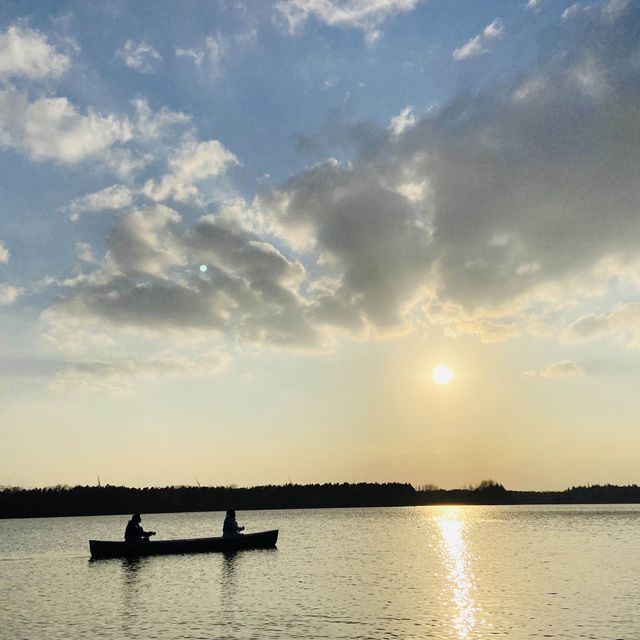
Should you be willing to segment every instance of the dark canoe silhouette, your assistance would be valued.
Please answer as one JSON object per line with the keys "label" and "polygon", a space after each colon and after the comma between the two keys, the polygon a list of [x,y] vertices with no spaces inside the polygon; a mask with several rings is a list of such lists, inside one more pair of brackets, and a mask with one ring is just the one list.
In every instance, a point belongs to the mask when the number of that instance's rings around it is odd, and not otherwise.
{"label": "dark canoe silhouette", "polygon": [[92,558],[133,557],[155,555],[233,551],[246,549],[267,548],[272,548],[276,546],[278,535],[278,530],[272,530],[224,538],[220,537],[165,540],[159,540],[136,542],[90,540],[89,544]]}

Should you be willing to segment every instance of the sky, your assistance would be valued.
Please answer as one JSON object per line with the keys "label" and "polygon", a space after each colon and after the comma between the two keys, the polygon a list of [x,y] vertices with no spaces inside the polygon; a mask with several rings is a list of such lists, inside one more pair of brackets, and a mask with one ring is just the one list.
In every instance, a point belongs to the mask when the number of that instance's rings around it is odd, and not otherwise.
{"label": "sky", "polygon": [[[561,489],[582,483],[640,483],[640,4],[632,0],[326,0],[37,2],[4,0],[0,13],[0,486],[115,483],[140,486],[390,481],[457,487],[491,478],[513,489]],[[441,385],[431,375],[436,366],[447,366],[454,379]]]}

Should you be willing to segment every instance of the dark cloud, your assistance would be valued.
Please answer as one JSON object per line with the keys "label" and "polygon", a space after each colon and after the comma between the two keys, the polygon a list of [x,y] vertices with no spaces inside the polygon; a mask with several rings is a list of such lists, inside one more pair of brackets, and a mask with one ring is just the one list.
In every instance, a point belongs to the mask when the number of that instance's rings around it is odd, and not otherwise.
{"label": "dark cloud", "polygon": [[[248,340],[286,345],[319,346],[320,336],[306,319],[306,303],[296,290],[306,274],[301,264],[288,260],[271,245],[224,217],[205,216],[193,229],[186,229],[180,224],[180,215],[165,206],[157,205],[123,214],[116,222],[108,238],[108,251],[102,266],[91,274],[70,281],[68,291],[47,314],[57,322],[82,318],[99,321],[111,326],[146,331],[234,332]],[[201,264],[208,266],[205,274],[198,271]]]}
{"label": "dark cloud", "polygon": [[478,96],[460,97],[437,117],[423,122],[413,129],[397,162],[412,162],[411,158],[423,154],[416,171],[428,177],[433,191],[433,240],[439,267],[441,296],[471,307],[502,304],[545,284],[575,276],[611,254],[631,256],[640,237],[640,100],[640,68],[632,61],[637,58],[638,11],[635,7],[613,24],[600,18],[590,23],[588,44],[573,53],[554,57],[536,71],[510,85],[496,87]]}
{"label": "dark cloud", "polygon": [[430,233],[423,225],[419,214],[406,198],[385,186],[382,178],[368,168],[353,170],[329,161],[293,179],[279,191],[262,200],[261,206],[268,210],[276,233],[294,245],[312,240],[312,248],[322,253],[323,262],[338,280],[329,300],[327,295],[319,295],[317,315],[330,320],[333,314],[345,317],[345,310],[350,309],[377,327],[383,329],[398,325],[406,312],[406,308],[428,279]]}
{"label": "dark cloud", "polygon": [[[603,262],[624,264],[635,258],[640,233],[640,81],[637,39],[640,10],[635,6],[609,2],[565,26],[565,36],[530,73],[472,95],[462,95],[435,115],[418,122],[402,136],[389,136],[383,145],[379,134],[362,136],[359,157],[351,164],[323,163],[297,176],[259,202],[263,213],[271,222],[270,230],[295,248],[320,253],[339,284],[316,299],[318,316],[345,326],[357,324],[356,318],[382,329],[399,323],[422,292],[455,311],[455,329],[485,335],[492,316],[518,315],[494,326],[522,327],[531,322],[522,313],[552,297],[565,299],[569,288],[574,298],[593,293],[593,279],[608,277]],[[316,140],[331,145],[342,135],[348,148],[359,137],[335,114]]]}

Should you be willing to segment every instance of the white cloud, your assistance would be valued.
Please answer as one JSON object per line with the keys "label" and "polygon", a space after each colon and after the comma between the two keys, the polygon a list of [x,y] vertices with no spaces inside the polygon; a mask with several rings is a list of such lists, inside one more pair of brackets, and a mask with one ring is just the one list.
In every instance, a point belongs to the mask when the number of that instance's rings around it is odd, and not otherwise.
{"label": "white cloud", "polygon": [[162,107],[159,111],[153,112],[145,99],[138,98],[133,100],[132,103],[136,112],[136,118],[133,125],[136,137],[145,141],[152,140],[156,140],[162,138],[171,132],[175,126],[190,124],[192,120],[191,116]]}
{"label": "white cloud", "polygon": [[422,180],[421,182],[405,182],[400,184],[396,187],[396,191],[412,202],[419,202],[424,200],[430,193],[429,186],[426,180]]}
{"label": "white cloud", "polygon": [[416,119],[411,106],[407,106],[396,116],[391,118],[389,126],[389,130],[393,137],[397,138],[408,129],[415,125]]}
{"label": "white cloud", "polygon": [[97,261],[93,254],[92,248],[90,244],[83,242],[78,241],[75,246],[76,250],[76,255],[81,261],[89,263],[96,263]]}
{"label": "white cloud", "polygon": [[385,20],[397,14],[404,13],[411,11],[416,7],[420,0],[279,0],[275,5],[276,15],[283,19],[288,30],[292,34],[300,31],[308,19],[312,17],[330,26],[352,28],[364,31],[369,45],[375,42],[380,36],[379,29]]}
{"label": "white cloud", "polygon": [[49,77],[58,77],[70,68],[70,60],[68,56],[57,52],[49,43],[47,37],[38,31],[29,28],[13,25],[0,35],[0,77],[23,77],[33,80],[40,80]]}
{"label": "white cloud", "polygon": [[22,292],[23,289],[12,286],[0,283],[0,305],[7,305],[11,304],[15,302]]}
{"label": "white cloud", "polygon": [[452,56],[454,61],[460,61],[490,52],[489,43],[504,36],[505,32],[504,25],[500,19],[496,19],[491,24],[487,25],[481,34],[475,36],[462,46],[454,50]]}
{"label": "white cloud", "polygon": [[130,140],[131,130],[129,123],[119,119],[113,115],[104,116],[91,110],[85,115],[80,114],[66,98],[42,98],[29,105],[25,118],[25,143],[34,159],[52,159],[74,164],[86,157],[105,150],[117,142]]}
{"label": "white cloud", "polygon": [[190,49],[176,48],[175,52],[176,56],[181,57],[188,57],[192,58],[197,66],[201,66],[204,59],[204,49]]}
{"label": "white cloud", "polygon": [[133,192],[127,187],[123,185],[113,185],[97,192],[91,193],[73,200],[66,208],[70,213],[70,220],[77,221],[82,213],[122,209],[131,205],[133,198]]}
{"label": "white cloud", "polygon": [[132,176],[146,167],[151,162],[153,158],[152,154],[146,153],[140,153],[129,148],[117,147],[111,147],[106,154],[99,155],[98,162],[102,163],[112,171],[122,180],[130,180]]}
{"label": "white cloud", "polygon": [[151,45],[143,41],[137,43],[129,39],[122,48],[117,50],[115,54],[125,65],[141,73],[149,73],[153,70],[156,63],[162,62],[162,58],[158,51]]}
{"label": "white cloud", "polygon": [[[0,282],[0,305],[8,305],[14,303],[23,291],[23,289],[12,286]],[[0,243],[0,264],[7,263],[10,258],[10,252],[1,241]]]}
{"label": "white cloud", "polygon": [[503,23],[500,19],[497,19],[485,27],[483,31],[483,37],[486,39],[491,39],[500,38],[504,36],[505,31]]}
{"label": "white cloud", "polygon": [[0,92],[0,145],[19,149],[25,152],[34,160],[53,160],[65,163],[73,164],[107,150],[116,143],[130,140],[132,134],[129,122],[118,118],[114,115],[102,115],[90,109],[84,116],[65,98],[41,98],[29,103],[25,95],[10,88]]}
{"label": "white cloud", "polygon": [[171,198],[177,201],[186,201],[196,199],[201,195],[195,183],[223,174],[231,166],[240,164],[237,157],[229,151],[217,140],[198,142],[192,139],[185,142],[168,161],[170,171],[158,183],[151,178],[144,186],[143,192],[150,198],[156,201],[163,201]]}
{"label": "white cloud", "polygon": [[565,9],[561,15],[563,20],[567,20],[572,18],[580,13],[584,8],[578,3],[574,3],[574,4]]}
{"label": "white cloud", "polygon": [[488,52],[488,50],[483,45],[482,35],[477,35],[472,38],[462,46],[454,50],[452,56],[455,61],[461,61]]}
{"label": "white cloud", "polygon": [[224,58],[229,52],[229,43],[220,35],[215,36],[207,36],[202,47],[188,49],[176,48],[175,53],[178,57],[192,57],[196,66],[208,72],[214,78],[219,77],[223,72],[222,62]]}
{"label": "white cloud", "polygon": [[525,8],[529,10],[535,11],[539,10],[542,4],[542,0],[528,0]]}

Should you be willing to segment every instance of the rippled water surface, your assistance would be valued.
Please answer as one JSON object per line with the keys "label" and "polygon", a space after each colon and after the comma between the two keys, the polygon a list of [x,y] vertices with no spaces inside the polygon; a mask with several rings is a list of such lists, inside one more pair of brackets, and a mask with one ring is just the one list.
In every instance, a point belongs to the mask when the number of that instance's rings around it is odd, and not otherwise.
{"label": "rippled water surface", "polygon": [[[240,552],[232,556],[211,554],[89,561],[87,539],[120,539],[128,517],[120,516],[15,520],[0,520],[0,637],[13,639],[98,638],[193,639],[342,638],[557,638],[640,639],[640,507],[617,506],[439,507],[242,512],[237,519],[251,531],[280,528],[278,549]],[[142,524],[164,538],[218,535],[223,519],[222,513],[148,514]]]}

